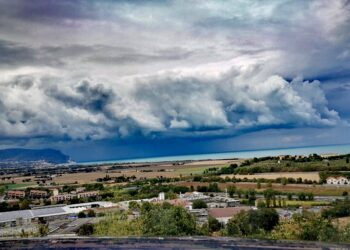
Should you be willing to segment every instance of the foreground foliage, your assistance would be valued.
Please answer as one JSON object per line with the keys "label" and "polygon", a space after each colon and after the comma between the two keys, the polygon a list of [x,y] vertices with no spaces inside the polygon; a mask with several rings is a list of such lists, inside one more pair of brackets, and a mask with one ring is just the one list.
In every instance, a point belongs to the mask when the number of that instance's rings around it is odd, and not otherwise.
{"label": "foreground foliage", "polygon": [[126,213],[120,213],[109,215],[106,219],[95,225],[94,234],[102,236],[138,236],[142,235],[153,236],[175,236],[196,235],[196,223],[194,217],[187,212],[184,208],[171,205],[167,203],[160,205],[154,205],[149,203],[145,203],[141,206],[140,213],[140,217],[134,219],[130,219],[131,215]]}

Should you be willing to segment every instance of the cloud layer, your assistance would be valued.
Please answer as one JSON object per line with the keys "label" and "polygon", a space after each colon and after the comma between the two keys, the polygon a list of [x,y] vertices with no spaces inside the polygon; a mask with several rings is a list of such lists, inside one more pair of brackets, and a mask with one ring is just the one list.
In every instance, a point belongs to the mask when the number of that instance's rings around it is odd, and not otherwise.
{"label": "cloud layer", "polygon": [[[336,100],[336,91],[350,82],[350,2],[344,0],[326,1],[208,1],[204,3],[196,1],[38,1],[0,1],[0,136],[3,140],[39,137],[54,140],[93,140],[139,136],[148,138],[169,137],[226,137],[264,129],[336,127],[346,123],[341,115],[350,113],[346,98]],[[329,95],[334,101],[334,105],[328,102]]]}
{"label": "cloud layer", "polygon": [[229,134],[233,135],[248,131],[274,127],[333,126],[340,122],[337,111],[327,109],[327,101],[318,81],[309,82],[298,79],[289,82],[277,75],[266,76],[255,66],[225,65],[219,64],[202,66],[195,69],[180,69],[147,75],[120,78],[115,82],[101,82],[90,79],[85,79],[73,83],[71,79],[59,78],[59,71],[49,75],[43,72],[7,76],[0,82],[0,108],[1,118],[0,127],[3,137],[19,137],[48,136],[67,137],[73,139],[99,139],[111,137],[124,137],[139,133],[144,135],[181,136],[195,136]]}

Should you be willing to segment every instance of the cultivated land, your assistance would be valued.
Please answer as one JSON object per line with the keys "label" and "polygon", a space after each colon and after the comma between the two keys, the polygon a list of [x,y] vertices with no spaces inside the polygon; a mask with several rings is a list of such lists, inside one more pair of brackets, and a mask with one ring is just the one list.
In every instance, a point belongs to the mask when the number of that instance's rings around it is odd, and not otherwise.
{"label": "cultivated land", "polygon": [[[310,192],[315,195],[322,196],[341,196],[345,192],[350,193],[350,186],[343,187],[335,186],[318,185],[300,184],[291,184],[285,185],[274,183],[270,185],[272,189],[277,191],[284,192],[298,193],[299,192]],[[240,189],[245,190],[249,190],[254,189],[258,191],[263,191],[270,188],[267,184],[261,184],[261,188],[257,189],[257,183],[238,182],[240,183],[227,182],[225,183],[218,183],[219,188],[224,190],[230,186],[235,186]],[[199,186],[208,186],[208,183],[200,182],[180,182],[175,185],[184,186],[197,188]]]}
{"label": "cultivated land", "polygon": [[[203,161],[195,161],[175,162],[153,163],[131,164],[117,164],[122,167],[127,166],[125,169],[110,169],[111,165],[100,165],[97,171],[85,173],[84,172],[63,174],[53,177],[51,182],[59,184],[83,184],[96,182],[96,179],[105,177],[107,175],[112,178],[115,177],[124,176],[129,177],[134,176],[137,178],[156,178],[161,176],[163,177],[172,178],[184,176],[189,176],[203,173],[206,169],[214,167],[220,168],[232,164],[240,164],[243,160],[205,160]],[[37,185],[32,176],[6,175],[2,177],[11,177],[10,179],[0,180],[0,184],[5,183],[14,182],[14,184],[19,184],[18,188],[20,189],[28,186]],[[28,182],[24,183],[22,182],[27,179],[32,179]]]}
{"label": "cultivated land", "polygon": [[320,180],[319,173],[320,172],[278,172],[276,173],[262,173],[246,175],[239,175],[241,174],[233,175],[234,174],[228,175],[221,175],[222,178],[227,178],[225,177],[234,178],[232,177],[244,179],[245,178],[250,179],[250,180],[255,178],[256,179],[262,178],[267,179],[286,178],[300,178],[318,182]]}

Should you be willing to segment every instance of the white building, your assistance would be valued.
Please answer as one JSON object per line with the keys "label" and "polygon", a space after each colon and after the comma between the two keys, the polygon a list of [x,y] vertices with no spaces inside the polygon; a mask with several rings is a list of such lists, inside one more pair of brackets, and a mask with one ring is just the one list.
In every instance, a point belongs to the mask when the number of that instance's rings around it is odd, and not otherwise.
{"label": "white building", "polygon": [[106,207],[111,207],[115,205],[111,202],[104,202],[98,201],[100,202],[95,202],[83,203],[68,205],[60,205],[40,207],[24,210],[13,211],[7,212],[0,212],[0,227],[13,226],[13,227],[23,225],[27,225],[37,221],[40,219],[44,219],[47,221],[49,221],[66,218],[72,215],[75,215],[82,211],[93,208]]}
{"label": "white building", "polygon": [[158,198],[160,201],[166,200],[165,199],[165,193],[164,192],[160,192]]}
{"label": "white building", "polygon": [[348,178],[341,176],[339,177],[328,177],[326,180],[327,184],[336,185],[350,185],[350,180],[346,179]]}

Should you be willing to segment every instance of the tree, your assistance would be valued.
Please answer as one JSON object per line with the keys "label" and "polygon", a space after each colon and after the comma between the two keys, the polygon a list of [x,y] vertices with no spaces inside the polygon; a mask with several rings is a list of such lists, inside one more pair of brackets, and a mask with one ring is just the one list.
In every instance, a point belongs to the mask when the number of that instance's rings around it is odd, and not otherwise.
{"label": "tree", "polygon": [[285,177],[281,179],[281,184],[283,185],[287,185],[288,182],[287,177],[286,179]]}
{"label": "tree", "polygon": [[193,200],[192,207],[194,209],[196,209],[207,208],[207,204],[202,200],[195,200],[194,202]]}
{"label": "tree", "polygon": [[94,210],[90,209],[89,211],[88,209],[87,217],[96,217],[96,214]]}
{"label": "tree", "polygon": [[247,191],[248,195],[248,199],[250,203],[253,203],[256,199],[256,193],[254,189],[250,189]]}
{"label": "tree", "polygon": [[257,208],[266,208],[266,203],[262,200],[258,200],[257,204]]}
{"label": "tree", "polygon": [[279,220],[279,216],[275,209],[262,208],[262,209],[257,210],[258,225],[258,226],[266,231],[270,231],[278,224]]}
{"label": "tree", "polygon": [[84,225],[80,226],[77,232],[77,234],[81,236],[92,235],[94,232],[94,228],[92,224],[82,224]]}
{"label": "tree", "polygon": [[273,189],[269,188],[270,189],[266,189],[263,193],[264,196],[266,201],[266,206],[269,207],[271,206],[271,201],[275,201],[275,196],[276,192]]}
{"label": "tree", "polygon": [[236,191],[236,187],[232,185],[231,185],[227,187],[227,191],[230,197],[232,198],[234,195]]}
{"label": "tree", "polygon": [[49,226],[48,224],[44,224],[40,223],[39,225],[38,223],[38,231],[37,231],[39,236],[42,237],[46,236],[49,232]]}
{"label": "tree", "polygon": [[167,192],[166,195],[166,199],[176,199],[177,197],[176,193],[175,193],[171,190]]}
{"label": "tree", "polygon": [[129,209],[133,210],[137,210],[140,209],[140,204],[138,202],[134,201],[130,201],[129,204]]}
{"label": "tree", "polygon": [[306,199],[306,194],[304,192],[300,192],[296,195],[298,196],[298,200],[303,201],[307,200]]}
{"label": "tree", "polygon": [[0,187],[0,195],[4,195],[6,190],[6,187],[2,185]]}
{"label": "tree", "polygon": [[310,192],[311,193],[306,193],[307,199],[310,201],[314,200],[314,194]]}
{"label": "tree", "polygon": [[220,192],[220,190],[217,183],[213,182],[215,183],[209,183],[208,188],[208,192]]}
{"label": "tree", "polygon": [[238,198],[241,198],[242,194],[242,190],[238,189],[237,189],[236,193],[237,193]]}
{"label": "tree", "polygon": [[261,208],[263,209],[244,211],[239,212],[236,216],[229,220],[228,224],[226,226],[226,233],[229,235],[237,235],[246,236],[250,235],[255,234],[262,230],[266,232],[270,231],[278,224],[279,220],[279,216],[275,209],[265,208]]}
{"label": "tree", "polygon": [[31,207],[29,206],[30,204],[29,200],[25,199],[21,200],[23,201],[20,201],[19,205],[21,210],[25,209],[29,209]]}
{"label": "tree", "polygon": [[177,236],[192,235],[196,233],[196,222],[193,216],[187,212],[184,208],[172,205],[165,207],[161,205],[150,205],[150,210],[141,210],[142,233],[147,236]]}
{"label": "tree", "polygon": [[78,214],[78,218],[86,218],[86,214],[82,211],[81,210]]}
{"label": "tree", "polygon": [[221,225],[219,221],[215,218],[211,216],[208,217],[208,222],[209,232],[215,232],[220,230],[221,229]]}
{"label": "tree", "polygon": [[262,181],[258,180],[257,185],[257,189],[261,189],[261,182]]}

